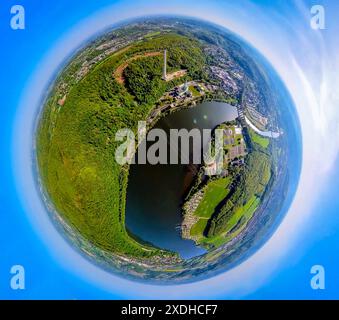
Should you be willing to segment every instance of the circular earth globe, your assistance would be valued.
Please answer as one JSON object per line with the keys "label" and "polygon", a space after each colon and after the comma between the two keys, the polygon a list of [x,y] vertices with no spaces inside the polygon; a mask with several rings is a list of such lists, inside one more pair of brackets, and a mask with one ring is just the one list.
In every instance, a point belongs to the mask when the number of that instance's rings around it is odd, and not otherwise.
{"label": "circular earth globe", "polygon": [[72,245],[95,264],[118,275],[141,281],[164,283],[190,282],[207,278],[236,266],[255,252],[273,233],[288,210],[296,189],[300,170],[300,154],[301,142],[298,121],[294,106],[285,87],[267,61],[246,42],[224,28],[196,19],[172,17],[141,18],[110,28],[81,47],[64,65],[54,80],[41,112],[36,133],[36,161],[43,198],[47,209],[56,226]]}

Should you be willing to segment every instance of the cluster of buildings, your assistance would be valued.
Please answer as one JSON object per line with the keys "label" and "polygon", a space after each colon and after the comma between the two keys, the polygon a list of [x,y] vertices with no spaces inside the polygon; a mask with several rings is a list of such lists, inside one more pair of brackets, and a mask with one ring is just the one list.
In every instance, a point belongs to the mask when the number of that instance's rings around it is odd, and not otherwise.
{"label": "cluster of buildings", "polygon": [[228,166],[230,164],[234,166],[238,166],[244,164],[244,158],[247,153],[245,143],[242,134],[242,128],[237,125],[233,125],[235,126],[230,126],[224,129],[224,149],[226,150],[225,159],[224,157],[225,166]]}
{"label": "cluster of buildings", "polygon": [[[111,54],[119,50],[126,45],[126,43],[122,43],[120,44],[116,44],[109,48],[104,51],[89,61],[85,60],[76,74],[75,77],[77,81],[81,80],[89,71],[91,68]],[[95,49],[99,50],[98,48]]]}
{"label": "cluster of buildings", "polygon": [[255,85],[252,81],[249,80],[246,87],[245,88],[242,95],[242,107],[245,111],[248,118],[257,126],[263,129],[268,125],[268,118],[266,117],[258,111],[258,107],[262,105],[260,96],[258,91]]}
{"label": "cluster of buildings", "polygon": [[239,93],[239,90],[237,82],[231,76],[228,70],[227,71],[223,68],[216,66],[211,66],[210,68],[213,75],[221,80],[221,82],[220,86],[227,94],[236,95]]}
{"label": "cluster of buildings", "polygon": [[[223,157],[223,162],[220,175],[223,176],[228,176],[228,170],[230,166],[234,167],[238,167],[244,165],[244,159],[247,153],[246,148],[245,142],[243,138],[242,132],[242,128],[238,125],[234,125],[230,126],[226,126],[223,130],[223,148],[224,152]],[[205,171],[206,175],[215,175],[215,172],[217,172],[217,161],[211,158],[210,162],[205,159]]]}
{"label": "cluster of buildings", "polygon": [[212,46],[205,49],[207,55],[213,58],[213,64],[210,68],[210,73],[211,77],[215,79],[220,83],[218,87],[225,91],[229,95],[238,96],[243,88],[241,84],[244,76],[236,63],[230,58],[228,53],[223,48],[217,47]]}
{"label": "cluster of buildings", "polygon": [[259,112],[252,106],[247,106],[247,108],[246,109],[249,117],[254,123],[258,124],[259,123],[264,129],[268,124],[268,118],[264,116]]}
{"label": "cluster of buildings", "polygon": [[[149,123],[153,122],[160,114],[168,111],[172,109],[173,110],[184,106],[195,105],[196,101],[195,100],[200,97],[206,94],[207,90],[208,91],[204,84],[193,81],[186,82],[173,88],[173,89],[168,92],[159,100],[158,105],[152,112],[147,121]],[[192,90],[193,90],[198,94],[193,94]]]}
{"label": "cluster of buildings", "polygon": [[225,50],[219,47],[209,46],[211,47],[206,48],[208,55],[212,57],[213,61],[213,65],[209,67],[212,79],[215,79],[219,84],[217,89],[220,89],[228,95],[235,97],[241,98],[241,102],[237,104],[239,117],[245,125],[245,115],[255,124],[261,129],[265,129],[268,124],[268,118],[264,116],[259,108],[264,108],[264,104],[260,95],[260,92],[253,81],[246,76]]}
{"label": "cluster of buildings", "polygon": [[190,239],[195,241],[198,240],[198,237],[195,237],[190,234],[191,229],[193,225],[194,225],[198,222],[199,218],[198,216],[194,215],[194,213],[198,207],[202,200],[204,196],[204,191],[205,190],[201,189],[193,195],[190,199],[190,200],[185,203],[183,208],[184,212],[184,218],[181,225],[181,236],[185,239]]}
{"label": "cluster of buildings", "polygon": [[169,92],[169,96],[174,97],[172,98],[186,97],[190,98],[193,96],[191,91],[189,90],[189,86],[187,82],[187,80],[185,83],[179,86],[177,86],[172,90]]}
{"label": "cluster of buildings", "polygon": [[[108,40],[104,39],[100,42],[104,42],[91,49],[95,53],[93,59],[88,60],[88,56],[92,53],[86,51],[81,54],[85,57],[80,68],[77,72],[75,76],[76,80],[78,81],[84,77],[93,66],[107,57],[111,54],[127,46],[137,40],[141,39],[140,34],[135,34],[134,36],[130,35],[125,37],[116,37],[112,34],[113,39]],[[81,59],[82,57],[78,57]],[[98,54],[96,53],[101,52]]]}
{"label": "cluster of buildings", "polygon": [[194,88],[192,89],[199,93],[199,97],[205,94],[206,89],[204,89],[202,84],[200,84],[195,81],[191,81],[187,82],[187,81],[183,84],[175,87],[169,92],[169,96],[170,96],[174,98],[192,98],[193,94],[190,88]]}

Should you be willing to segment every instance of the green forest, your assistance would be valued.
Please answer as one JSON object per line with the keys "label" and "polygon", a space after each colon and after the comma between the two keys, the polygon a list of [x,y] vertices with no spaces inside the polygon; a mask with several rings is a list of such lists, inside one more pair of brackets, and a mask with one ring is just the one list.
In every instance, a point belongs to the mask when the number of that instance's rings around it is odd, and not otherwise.
{"label": "green forest", "polygon": [[[171,87],[175,86],[175,81],[167,82],[161,79],[162,65],[162,56],[148,57],[133,61],[124,71],[125,84],[118,83],[113,74],[117,67],[136,54],[159,51],[167,49],[169,53],[168,65],[171,70],[187,69],[189,78],[197,77],[203,73],[205,58],[199,42],[176,34],[164,34],[138,43],[110,56],[92,69],[83,79],[72,86],[63,106],[58,105],[54,90],[46,103],[40,121],[37,134],[37,158],[43,185],[56,209],[69,224],[95,246],[107,251],[136,257],[171,256],[177,255],[146,244],[141,244],[129,236],[125,227],[125,205],[129,166],[120,166],[115,160],[114,155],[119,142],[115,142],[115,133],[122,128],[130,128],[136,131],[138,121],[145,120],[159,98]],[[67,72],[61,75],[60,80],[69,79]]]}

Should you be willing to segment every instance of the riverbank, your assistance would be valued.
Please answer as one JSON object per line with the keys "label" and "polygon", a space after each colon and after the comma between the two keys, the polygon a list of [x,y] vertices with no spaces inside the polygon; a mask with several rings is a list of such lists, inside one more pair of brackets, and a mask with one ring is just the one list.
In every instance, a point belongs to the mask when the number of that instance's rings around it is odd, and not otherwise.
{"label": "riverbank", "polygon": [[281,131],[276,132],[268,131],[263,131],[259,130],[245,115],[245,120],[248,126],[255,131],[255,132],[264,137],[271,138],[275,139],[282,135],[284,133]]}

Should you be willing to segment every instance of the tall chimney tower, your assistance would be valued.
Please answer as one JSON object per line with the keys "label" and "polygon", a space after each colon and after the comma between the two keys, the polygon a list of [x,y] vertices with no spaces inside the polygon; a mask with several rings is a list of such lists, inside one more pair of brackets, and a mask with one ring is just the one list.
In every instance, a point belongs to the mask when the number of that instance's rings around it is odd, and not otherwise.
{"label": "tall chimney tower", "polygon": [[167,51],[165,48],[164,53],[164,58],[163,73],[163,80],[167,80]]}

